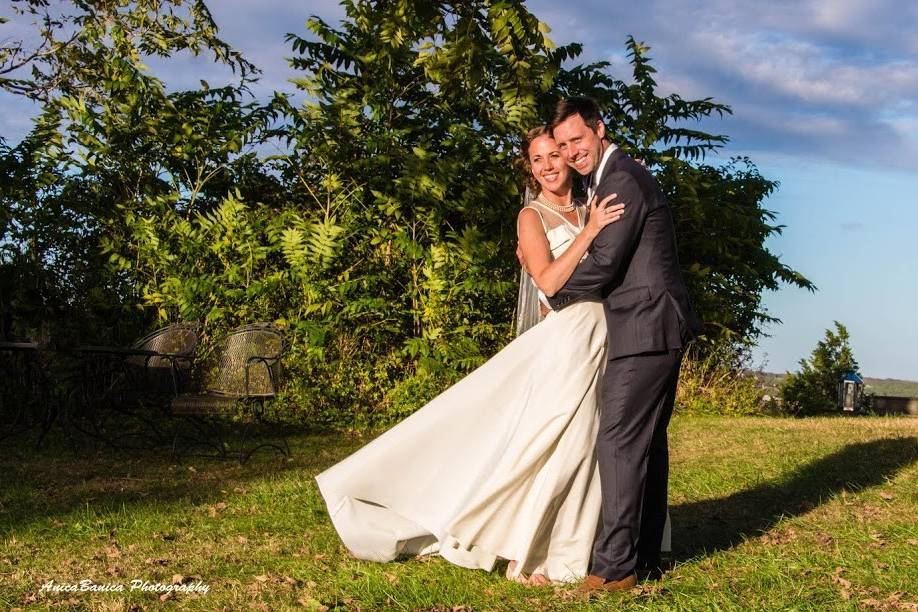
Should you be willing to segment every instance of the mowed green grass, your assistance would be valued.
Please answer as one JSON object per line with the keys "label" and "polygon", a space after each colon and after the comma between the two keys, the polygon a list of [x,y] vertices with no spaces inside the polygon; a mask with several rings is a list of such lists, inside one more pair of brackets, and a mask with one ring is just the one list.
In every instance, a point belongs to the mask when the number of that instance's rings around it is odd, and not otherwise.
{"label": "mowed green grass", "polygon": [[[292,438],[293,458],[263,452],[244,465],[205,459],[171,460],[167,452],[126,452],[0,447],[0,608],[112,610],[143,609],[289,609],[520,610],[589,608],[572,600],[572,587],[529,588],[507,582],[500,574],[456,568],[436,557],[378,565],[349,558],[330,524],[313,476],[367,441],[353,436],[304,434]],[[729,418],[676,416],[671,427],[671,514],[674,526],[672,567],[662,579],[590,604],[595,609],[658,610],[856,610],[917,610],[918,603],[918,418]],[[161,595],[128,590],[132,579],[165,583],[199,580],[209,585],[209,593]],[[126,586],[123,593],[39,593],[44,582],[75,583],[83,579]]]}

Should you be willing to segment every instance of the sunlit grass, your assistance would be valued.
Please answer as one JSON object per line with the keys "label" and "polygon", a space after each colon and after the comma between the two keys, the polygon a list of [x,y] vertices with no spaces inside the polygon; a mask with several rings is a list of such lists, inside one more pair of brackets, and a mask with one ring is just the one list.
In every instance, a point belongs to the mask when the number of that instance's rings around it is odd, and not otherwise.
{"label": "sunlit grass", "polygon": [[[173,461],[167,451],[131,452],[76,450],[64,445],[40,451],[5,445],[0,462],[0,607],[43,609],[53,605],[100,610],[176,607],[187,609],[285,609],[289,608],[486,610],[577,609],[569,587],[527,588],[507,582],[499,574],[459,569],[437,558],[377,565],[350,559],[336,537],[312,477],[366,441],[334,434],[293,436],[291,460],[270,452],[256,454],[248,464],[204,459]],[[672,423],[671,513],[674,523],[673,567],[662,580],[593,604],[595,608],[648,610],[709,609],[915,609],[918,569],[918,419],[860,418],[811,419],[678,417]],[[160,595],[149,593],[39,593],[45,582],[74,583],[83,579],[129,587],[132,579],[164,583],[199,581],[209,586],[209,593]]]}

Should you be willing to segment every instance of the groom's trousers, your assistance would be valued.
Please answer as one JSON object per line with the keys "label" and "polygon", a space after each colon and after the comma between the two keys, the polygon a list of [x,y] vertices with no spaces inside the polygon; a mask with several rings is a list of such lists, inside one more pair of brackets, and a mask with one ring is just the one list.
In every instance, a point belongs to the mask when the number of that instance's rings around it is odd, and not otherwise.
{"label": "groom's trousers", "polygon": [[667,511],[668,461],[667,427],[672,413],[682,354],[681,350],[640,354],[609,360],[604,374],[597,451],[602,493],[601,523],[595,540],[590,573],[612,580],[618,580],[634,572],[638,564],[654,566],[658,564]]}

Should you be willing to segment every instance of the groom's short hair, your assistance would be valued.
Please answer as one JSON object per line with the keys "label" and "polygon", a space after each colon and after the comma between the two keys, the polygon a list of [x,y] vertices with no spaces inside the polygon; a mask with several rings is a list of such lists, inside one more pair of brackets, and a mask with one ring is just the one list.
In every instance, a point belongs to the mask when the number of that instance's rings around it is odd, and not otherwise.
{"label": "groom's short hair", "polygon": [[558,125],[570,117],[579,114],[587,126],[596,132],[600,123],[602,122],[602,117],[598,103],[592,98],[584,96],[571,96],[573,97],[563,98],[557,103],[551,123],[552,130]]}

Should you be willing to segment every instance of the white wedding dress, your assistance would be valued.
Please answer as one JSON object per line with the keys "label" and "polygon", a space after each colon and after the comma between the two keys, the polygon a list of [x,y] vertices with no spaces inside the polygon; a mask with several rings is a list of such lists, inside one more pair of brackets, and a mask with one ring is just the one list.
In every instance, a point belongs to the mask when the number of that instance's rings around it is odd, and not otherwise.
{"label": "white wedding dress", "polygon": [[[595,451],[601,379],[605,361],[606,325],[601,302],[579,302],[547,317],[505,347],[491,359],[422,408],[350,456],[316,476],[332,522],[348,550],[361,560],[388,561],[402,555],[437,553],[459,566],[491,570],[498,558],[517,560],[515,574],[540,573],[555,581],[572,581],[586,576],[600,514],[601,492]],[[569,246],[585,222],[581,208],[579,228],[535,201],[528,205],[539,212],[555,258]],[[663,550],[668,549],[668,528]]]}

